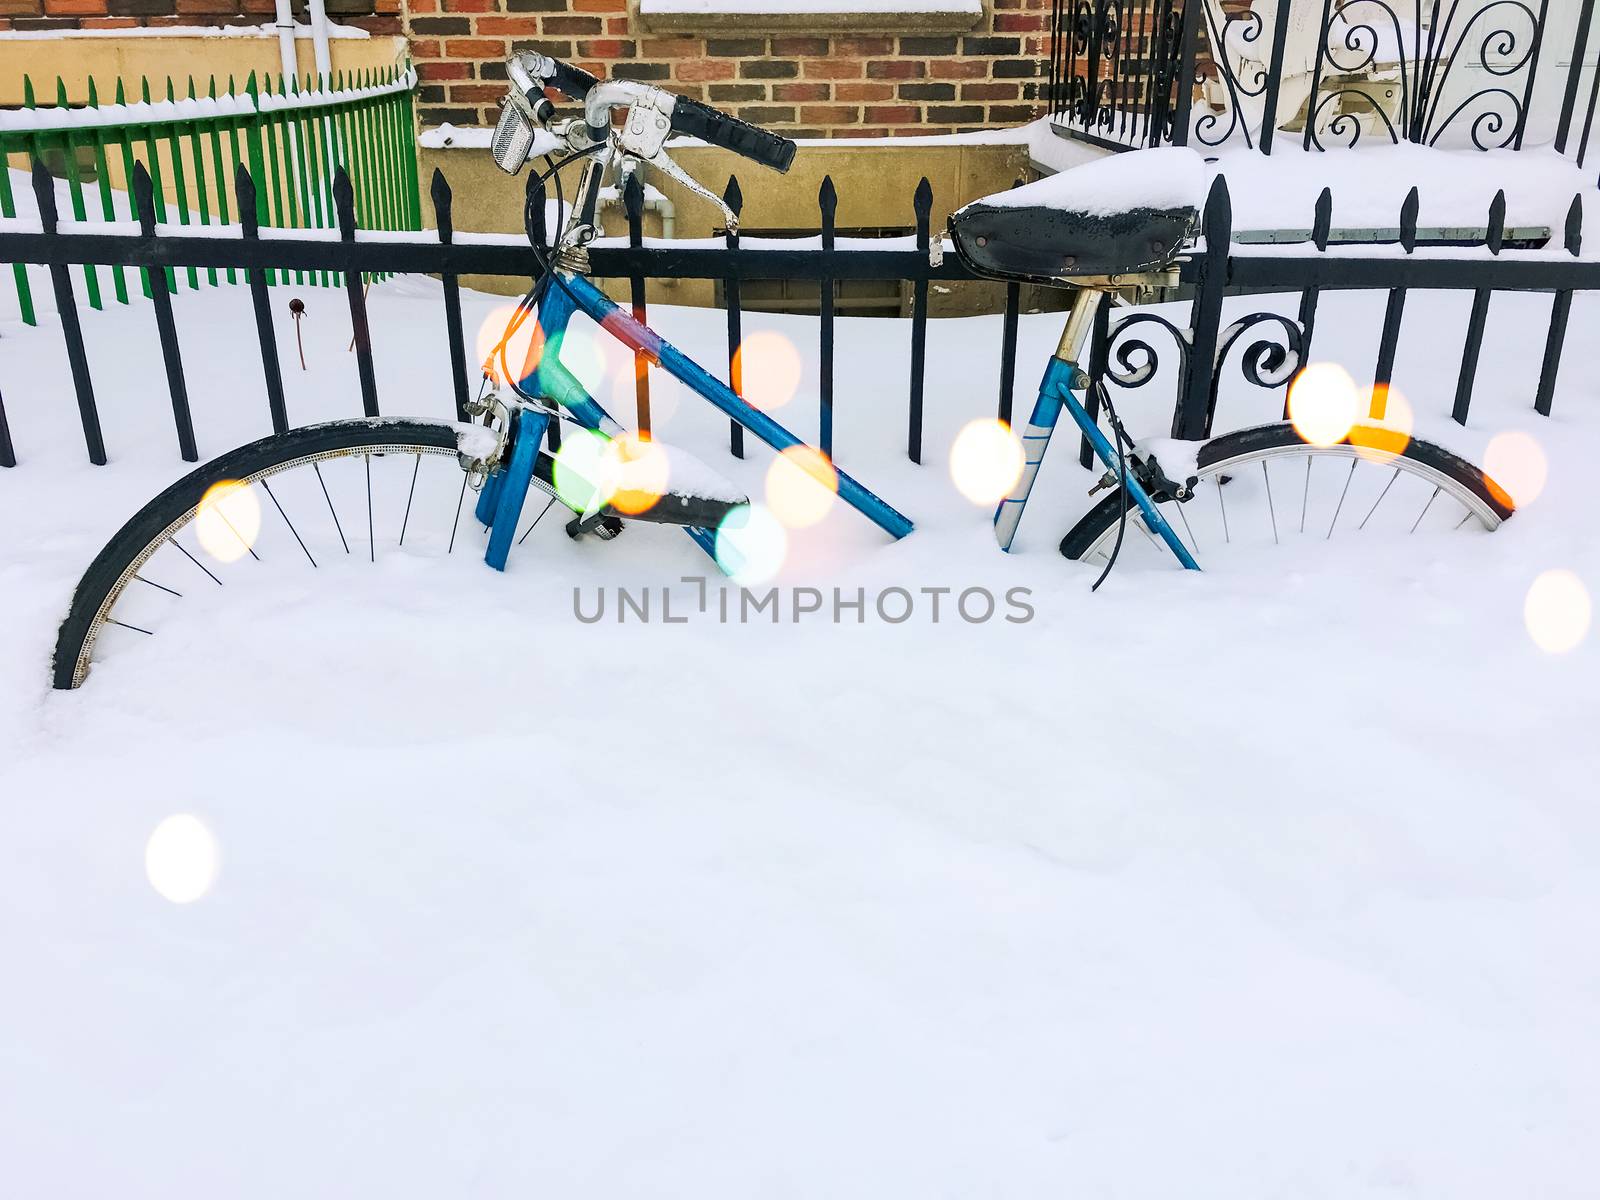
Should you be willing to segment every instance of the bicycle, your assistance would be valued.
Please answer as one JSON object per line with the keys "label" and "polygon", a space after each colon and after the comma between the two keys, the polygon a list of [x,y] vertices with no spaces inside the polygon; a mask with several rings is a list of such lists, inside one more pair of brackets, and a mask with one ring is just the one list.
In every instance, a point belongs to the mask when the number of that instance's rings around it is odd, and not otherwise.
{"label": "bicycle", "polygon": [[[561,203],[560,169],[584,162],[570,214],[552,248],[533,235],[533,213],[524,214],[542,274],[514,310],[467,414],[482,424],[383,418],[334,421],[260,439],[215,459],[166,489],[124,525],[86,570],[58,634],[52,682],[60,690],[81,686],[101,637],[110,629],[143,636],[186,587],[222,586],[228,564],[279,552],[318,569],[318,553],[354,559],[362,531],[339,517],[365,509],[368,557],[377,559],[376,511],[399,513],[397,545],[404,546],[416,513],[453,512],[436,540],[453,554],[467,490],[476,488],[475,516],[489,530],[484,560],[499,570],[557,504],[572,514],[564,529],[571,538],[614,539],[626,519],[678,525],[725,570],[732,552],[718,535],[750,501],[739,489],[685,451],[635,442],[560,360],[560,340],[580,311],[631,351],[641,354],[779,452],[805,443],[608,298],[586,277],[601,185],[614,162],[648,162],[722,210],[730,231],[738,217],[664,153],[669,135],[695,137],[782,172],[793,162],[795,143],[687,98],[634,82],[604,81],[544,55],[521,53],[507,63],[510,86],[490,148],[498,166],[514,175],[526,164],[538,126],[555,136],[567,153],[546,167]],[[1091,385],[1079,363],[1100,303],[1129,287],[1170,284],[1197,222],[1197,197],[1166,203],[1133,202],[1112,213],[1071,199],[1071,178],[1061,176],[967,205],[950,219],[953,247],[976,273],[1000,279],[1041,281],[1077,289],[1023,438],[1025,464],[1015,487],[994,514],[997,539],[1009,551],[1059,414],[1068,412],[1106,471],[1097,487],[1112,490],[1061,541],[1068,558],[1116,560],[1132,510],[1134,525],[1187,569],[1198,570],[1198,547],[1188,515],[1197,495],[1213,488],[1225,507],[1221,484],[1241,493],[1241,466],[1260,461],[1271,498],[1268,462],[1285,455],[1353,454],[1355,447],[1312,447],[1287,424],[1258,427],[1205,442],[1181,482],[1167,477],[1155,455],[1133,445],[1103,390],[1099,397],[1113,434],[1109,439],[1074,393]],[[1509,499],[1473,466],[1438,448],[1413,440],[1393,460],[1395,478],[1407,473],[1451,498],[1489,529],[1511,514]],[[836,470],[838,497],[897,540],[913,531],[913,522],[851,476]],[[569,426],[622,452],[601,471],[556,450],[558,431]],[[519,372],[505,360],[510,338],[532,316],[544,348]],[[664,456],[669,487],[628,476],[630,463]],[[558,119],[546,86],[584,104],[581,117]],[[526,528],[521,516],[530,491],[546,495],[546,505]],[[1179,537],[1164,513],[1177,512],[1190,540]],[[361,477],[329,479],[359,461]],[[195,553],[178,536],[187,532],[207,553]]]}

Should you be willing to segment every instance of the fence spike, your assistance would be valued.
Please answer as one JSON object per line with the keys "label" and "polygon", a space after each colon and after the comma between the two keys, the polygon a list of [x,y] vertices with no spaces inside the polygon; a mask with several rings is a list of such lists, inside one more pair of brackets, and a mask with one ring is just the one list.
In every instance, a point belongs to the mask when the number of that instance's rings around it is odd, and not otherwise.
{"label": "fence spike", "polygon": [[1410,254],[1415,249],[1420,205],[1419,189],[1413,185],[1402,205],[1400,216],[1400,241],[1405,253]]}
{"label": "fence spike", "polygon": [[823,219],[825,230],[831,224],[837,205],[837,191],[831,176],[826,174],[818,192],[819,211]]}
{"label": "fence spike", "polygon": [[[77,304],[74,297],[67,264],[54,262],[49,268],[79,411],[86,446],[92,465],[105,465],[107,460],[102,432],[82,335]],[[32,185],[44,233],[49,235],[57,233],[59,216],[53,179],[41,160],[34,158],[32,166]]]}
{"label": "fence spike", "polygon": [[197,99],[195,81],[192,74],[187,77],[187,99],[192,100]]}
{"label": "fence spike", "polygon": [[215,74],[211,74],[208,79],[208,99],[217,99],[217,83]]}
{"label": "fence spike", "polygon": [[1498,255],[1502,249],[1506,214],[1506,199],[1503,189],[1497,192],[1490,206],[1486,236],[1486,243],[1492,254]]}
{"label": "fence spike", "polygon": [[124,82],[120,76],[116,80],[114,92],[114,103],[118,105],[123,105],[126,103]]}
{"label": "fence spike", "polygon": [[25,73],[23,77],[23,105],[27,108],[32,108],[36,107],[36,102],[33,84],[30,76]]}
{"label": "fence spike", "polygon": [[636,172],[631,172],[624,187],[623,197],[624,212],[630,224],[642,219],[644,203],[643,185]]}
{"label": "fence spike", "polygon": [[236,95],[236,89],[235,76],[230,73],[227,79],[227,95],[231,97]]}
{"label": "fence spike", "polygon": [[1565,225],[1564,245],[1566,250],[1575,257],[1580,254],[1582,242],[1582,230],[1583,210],[1581,193],[1576,193],[1569,208]]}
{"label": "fence spike", "polygon": [[148,104],[150,101],[150,91],[148,78],[141,74],[140,81],[140,90],[141,102]]}
{"label": "fence spike", "polygon": [[933,196],[931,184],[925,175],[920,181],[914,194],[914,213],[920,217],[928,216],[931,212]]}
{"label": "fence spike", "polygon": [[91,74],[87,81],[87,106],[91,108],[98,108],[99,104],[96,85],[94,78]]}
{"label": "fence spike", "polygon": [[166,100],[169,102],[175,102],[174,80],[168,75],[166,82]]}
{"label": "fence spike", "polygon": [[56,107],[63,109],[69,107],[67,95],[67,91],[63,77],[58,75],[56,79]]}
{"label": "fence spike", "polygon": [[1313,232],[1313,241],[1319,251],[1326,250],[1331,230],[1332,202],[1331,189],[1324,186],[1316,202]]}
{"label": "fence spike", "polygon": [[725,188],[723,195],[723,200],[736,215],[742,211],[742,193],[736,175],[730,175],[728,183]]}

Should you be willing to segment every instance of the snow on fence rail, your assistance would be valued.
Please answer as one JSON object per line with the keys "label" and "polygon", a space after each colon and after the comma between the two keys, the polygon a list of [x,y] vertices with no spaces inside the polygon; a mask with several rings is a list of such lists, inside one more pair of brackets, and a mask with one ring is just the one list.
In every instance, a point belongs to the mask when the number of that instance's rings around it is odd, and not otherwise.
{"label": "snow on fence rail", "polygon": [[[1281,390],[1311,357],[1321,293],[1362,289],[1385,294],[1385,313],[1375,353],[1370,415],[1382,419],[1410,290],[1455,291],[1472,297],[1452,411],[1459,423],[1468,418],[1486,324],[1495,291],[1541,291],[1553,294],[1533,407],[1548,416],[1561,364],[1574,292],[1600,290],[1600,259],[1582,256],[1582,197],[1575,195],[1559,237],[1536,249],[1507,249],[1503,193],[1491,204],[1484,227],[1466,243],[1461,230],[1419,231],[1415,188],[1400,211],[1394,245],[1332,243],[1332,193],[1323,190],[1305,243],[1233,245],[1231,202],[1224,177],[1214,181],[1203,215],[1199,245],[1180,265],[1177,298],[1189,306],[1185,325],[1149,309],[1100,310],[1087,365],[1091,378],[1123,390],[1165,381],[1173,386],[1172,436],[1195,441],[1211,435],[1223,374],[1236,368],[1252,386]],[[100,465],[107,459],[72,283],[72,266],[91,264],[140,269],[149,281],[180,447],[187,461],[197,458],[179,340],[170,299],[172,273],[178,269],[241,270],[252,293],[267,405],[275,432],[290,428],[267,289],[272,273],[323,274],[348,292],[363,412],[380,413],[362,277],[377,274],[424,273],[439,276],[458,416],[464,414],[470,378],[458,280],[464,273],[526,278],[541,270],[532,246],[498,237],[454,236],[450,185],[438,170],[431,181],[436,230],[413,234],[359,230],[353,181],[341,166],[330,189],[339,235],[305,231],[262,236],[256,181],[242,163],[236,169],[237,228],[160,228],[152,177],[137,163],[131,179],[140,230],[87,223],[61,225],[50,175],[37,163],[32,174],[40,221],[0,221],[0,262],[41,264],[49,268],[89,457]],[[642,235],[643,189],[633,176],[623,194],[629,237],[596,243],[589,251],[593,276],[629,280],[634,315],[645,320],[645,279],[711,279],[724,283],[730,384],[740,393],[741,281],[780,279],[816,281],[819,289],[820,446],[833,455],[834,282],[844,280],[896,280],[911,284],[911,365],[907,386],[907,455],[920,463],[930,282],[977,279],[953,253],[929,256],[932,191],[924,178],[913,196],[916,235],[874,248],[834,237],[835,194],[829,178],[819,191],[821,238],[743,243],[732,233],[719,245],[646,243]],[[1014,400],[1020,285],[1010,283],[1002,328],[996,415],[1010,422]],[[1291,297],[1295,314],[1262,309],[1223,325],[1224,299],[1240,294]],[[530,174],[528,199],[536,236],[547,241],[543,186]],[[649,429],[649,373],[636,371],[636,428]],[[0,467],[17,464],[0,399]],[[1163,334],[1176,358],[1176,371],[1159,370]],[[743,206],[737,180],[731,178],[723,197],[736,212]],[[742,428],[730,429],[730,451],[743,456]]]}
{"label": "snow on fence rail", "polygon": [[[37,107],[32,79],[24,77],[24,107],[0,111],[0,152],[9,168],[14,160],[49,163],[64,180],[74,219],[84,221],[94,207],[106,222],[137,218],[127,188],[139,164],[150,174],[157,221],[204,225],[230,224],[229,182],[242,165],[264,184],[256,193],[255,219],[259,225],[300,228],[334,225],[333,173],[347,167],[363,182],[355,198],[358,219],[365,228],[418,229],[421,219],[411,109],[416,72],[398,68],[299,80],[249,77],[240,91],[231,76],[220,92],[214,76],[200,95],[191,76],[182,95],[169,77],[163,97],[153,99],[148,79],[140,79],[137,99],[130,101],[123,80],[116,81],[112,103],[101,105],[96,82],[89,79],[86,105],[72,106],[58,76],[54,107]],[[23,321],[37,324],[28,278],[20,263],[13,270]],[[9,170],[0,170],[0,214],[13,219],[18,213]],[[89,306],[102,307],[101,279],[95,264],[82,266]],[[112,290],[120,303],[129,302],[123,263],[110,268]],[[192,266],[185,273],[190,288],[199,287],[199,272]],[[140,286],[147,297],[153,294],[149,276],[141,271]],[[332,281],[326,272],[305,281],[326,286]],[[217,269],[206,269],[207,283],[218,284]],[[168,287],[178,287],[178,274],[168,271]],[[236,281],[235,269],[226,268],[227,282]]]}

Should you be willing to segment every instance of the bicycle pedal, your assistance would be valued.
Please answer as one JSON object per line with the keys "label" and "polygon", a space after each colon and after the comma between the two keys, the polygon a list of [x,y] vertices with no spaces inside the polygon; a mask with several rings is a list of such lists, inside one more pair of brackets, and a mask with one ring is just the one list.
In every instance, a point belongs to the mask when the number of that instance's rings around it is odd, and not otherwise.
{"label": "bicycle pedal", "polygon": [[567,523],[565,528],[569,537],[576,540],[591,534],[601,540],[613,540],[623,531],[624,525],[621,518],[609,513],[595,513],[588,517],[576,516]]}

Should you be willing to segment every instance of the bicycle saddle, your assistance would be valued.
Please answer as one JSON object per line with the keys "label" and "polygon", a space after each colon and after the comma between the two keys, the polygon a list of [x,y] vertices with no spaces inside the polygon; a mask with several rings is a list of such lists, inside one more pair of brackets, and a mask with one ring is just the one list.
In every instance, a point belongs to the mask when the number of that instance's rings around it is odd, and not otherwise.
{"label": "bicycle saddle", "polygon": [[1067,284],[1082,278],[1158,270],[1171,264],[1193,234],[1205,195],[1206,171],[1200,155],[1187,148],[1168,147],[1117,154],[966,205],[951,215],[949,229],[959,256],[974,273],[1007,280]]}

